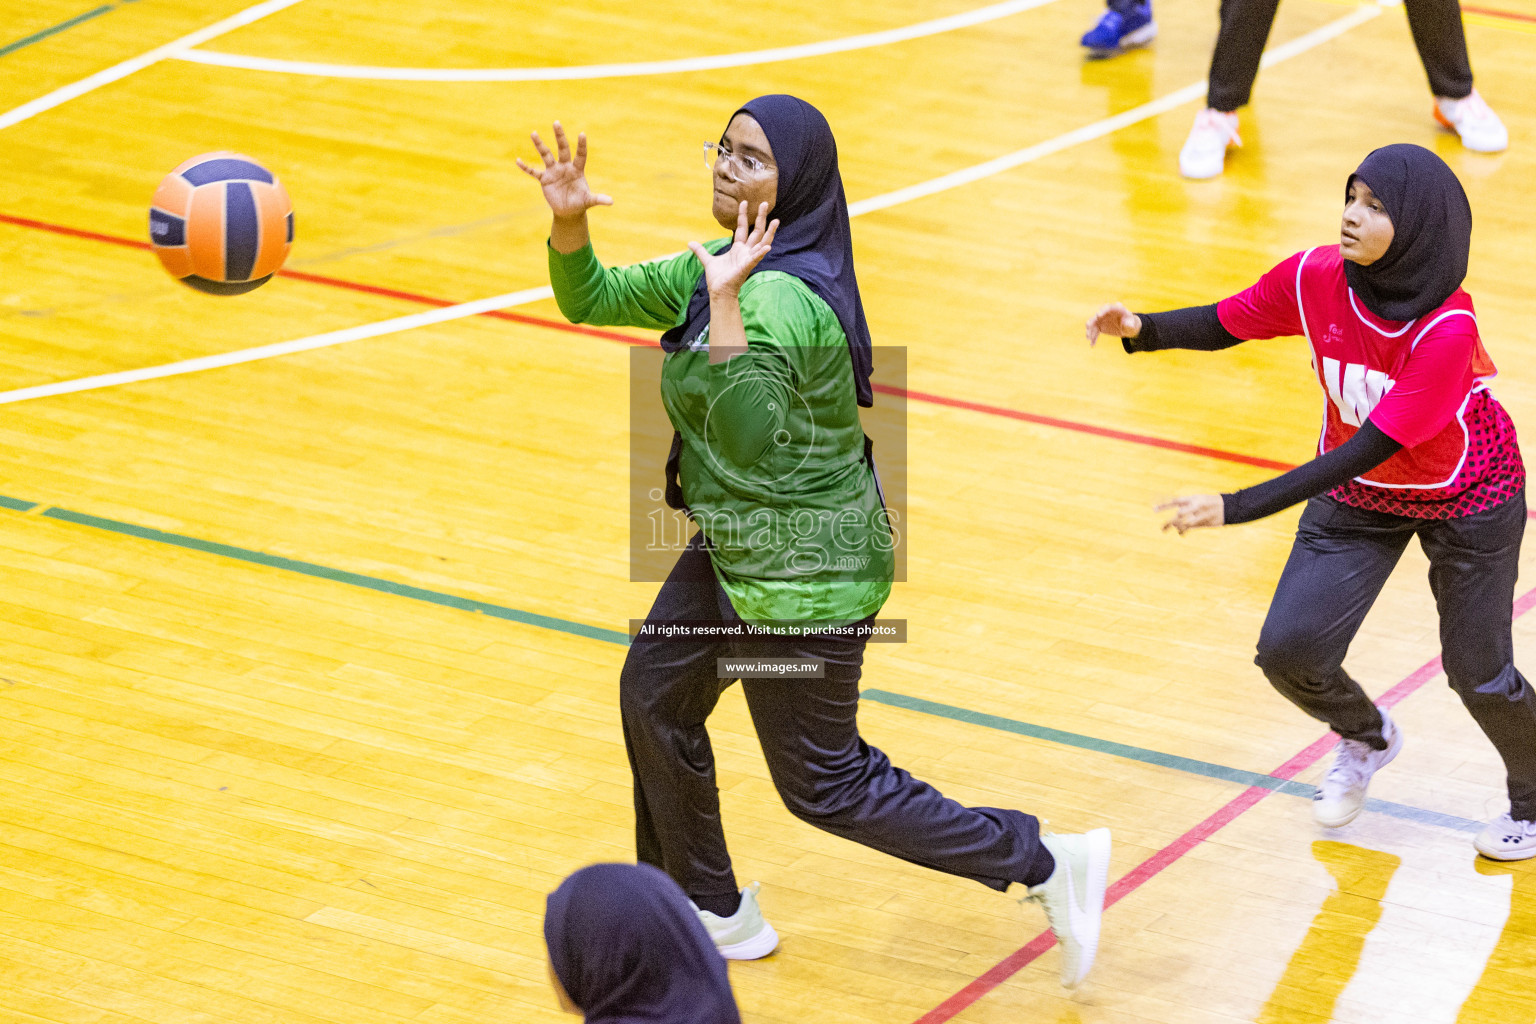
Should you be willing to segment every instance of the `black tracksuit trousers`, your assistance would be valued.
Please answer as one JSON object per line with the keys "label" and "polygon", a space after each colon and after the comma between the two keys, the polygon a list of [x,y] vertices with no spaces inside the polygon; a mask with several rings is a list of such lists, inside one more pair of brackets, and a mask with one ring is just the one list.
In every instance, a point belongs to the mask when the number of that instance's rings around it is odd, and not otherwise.
{"label": "black tracksuit trousers", "polygon": [[[1279,0],[1220,0],[1220,28],[1210,68],[1207,106],[1228,113],[1247,104]],[[1472,92],[1473,82],[1458,0],[1403,0],[1413,38],[1426,71],[1433,95],[1456,99],[1464,98]]]}
{"label": "black tracksuit trousers", "polygon": [[[623,728],[633,776],[638,860],[664,869],[692,898],[734,895],[738,889],[723,834],[713,755],[705,723],[723,689],[735,680],[718,678],[716,658],[821,658],[825,664],[825,679],[743,679],[744,694],[774,783],[790,812],[811,825],[916,864],[971,879],[1001,891],[1014,882],[1037,884],[1047,877],[1054,861],[1039,841],[1039,820],[1017,810],[965,807],[898,768],[860,737],[856,721],[864,639],[825,634],[786,638],[717,641],[638,639],[631,646],[619,681]],[[713,572],[708,553],[696,535],[665,582],[647,619],[651,622],[740,622]]]}
{"label": "black tracksuit trousers", "polygon": [[1349,645],[1412,536],[1416,535],[1430,563],[1429,581],[1438,609],[1443,666],[1451,686],[1505,762],[1512,815],[1518,820],[1536,820],[1536,692],[1513,665],[1512,636],[1513,600],[1520,547],[1527,521],[1524,492],[1498,506],[1463,518],[1436,520],[1414,519],[1352,507],[1324,496],[1311,499],[1300,520],[1295,541],[1261,632],[1256,661],[1276,689],[1312,717],[1326,723],[1344,738],[1363,741],[1384,750],[1381,716],[1361,687],[1341,667]]}

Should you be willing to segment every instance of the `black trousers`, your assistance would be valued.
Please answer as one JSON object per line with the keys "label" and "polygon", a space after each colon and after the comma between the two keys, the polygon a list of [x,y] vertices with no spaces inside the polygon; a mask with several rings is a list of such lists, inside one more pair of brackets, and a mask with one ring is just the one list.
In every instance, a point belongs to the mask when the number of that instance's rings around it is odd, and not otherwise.
{"label": "black trousers", "polygon": [[[1220,0],[1220,28],[1210,69],[1207,104],[1218,111],[1230,112],[1247,104],[1279,0]],[[1404,0],[1412,34],[1433,94],[1459,100],[1472,92],[1473,82],[1458,0]]]}
{"label": "black trousers", "polygon": [[1461,519],[1423,520],[1367,511],[1323,497],[1311,499],[1302,515],[1292,549],[1261,632],[1256,661],[1276,689],[1311,716],[1330,725],[1339,735],[1384,749],[1381,716],[1363,689],[1341,668],[1348,646],[1412,536],[1416,535],[1430,563],[1429,579],[1438,609],[1443,663],[1450,685],[1504,760],[1513,817],[1536,821],[1536,693],[1512,663],[1512,614],[1519,552],[1527,517],[1524,492],[1499,506]]}
{"label": "black trousers", "polygon": [[[712,750],[705,723],[721,692],[735,680],[717,678],[717,657],[821,658],[825,664],[825,679],[741,681],[774,785],[791,813],[811,825],[903,859],[1004,890],[1013,882],[1036,884],[1048,876],[1052,857],[1040,844],[1038,819],[1015,810],[965,807],[891,764],[885,754],[862,741],[856,725],[864,640],[823,634],[803,637],[720,641],[638,640],[632,644],[621,675],[620,696],[624,735],[634,778],[637,859],[665,870],[692,898],[733,895],[738,889],[723,834]],[[647,621],[740,622],[712,570],[708,553],[695,536],[664,583]]]}

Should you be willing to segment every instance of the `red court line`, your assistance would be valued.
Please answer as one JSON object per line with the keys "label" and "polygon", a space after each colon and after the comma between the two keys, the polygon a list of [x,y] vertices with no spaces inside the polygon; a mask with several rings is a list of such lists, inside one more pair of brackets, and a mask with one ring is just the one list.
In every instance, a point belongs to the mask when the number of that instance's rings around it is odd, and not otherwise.
{"label": "red court line", "polygon": [[[1217,449],[992,405],[890,386],[875,384],[877,392],[920,402],[987,414],[1079,433],[1262,468],[1283,471],[1294,468],[1293,464]],[[441,308],[457,304],[452,301],[391,288],[365,284],[306,272],[285,269],[278,272],[280,277]],[[657,342],[617,332],[501,310],[492,310],[477,315],[615,341],[634,346],[657,347]],[[143,250],[151,249],[148,242],[104,234],[0,213],[0,223]]]}
{"label": "red court line", "polygon": [[1536,16],[1475,6],[1462,5],[1460,9],[1464,12],[1519,21],[1536,23]]}
{"label": "red court line", "polygon": [[[1265,787],[1251,787],[1116,881],[1107,889],[1105,906],[1106,910],[1130,894],[1275,791]],[[944,1024],[1038,958],[1055,944],[1054,935],[1047,929],[918,1019],[913,1024]],[[1437,655],[1383,694],[1376,703],[1390,707],[1396,706],[1441,672],[1441,658]],[[1270,774],[1275,779],[1290,780],[1317,761],[1335,745],[1338,736],[1330,732],[1312,743]],[[1518,618],[1536,606],[1536,587],[1514,601],[1513,616]]]}
{"label": "red court line", "polygon": [[1145,435],[955,398],[881,385],[873,385],[877,392],[903,396],[913,400],[967,410],[1123,441],[1248,465],[1284,471],[1296,468],[1293,464]]}

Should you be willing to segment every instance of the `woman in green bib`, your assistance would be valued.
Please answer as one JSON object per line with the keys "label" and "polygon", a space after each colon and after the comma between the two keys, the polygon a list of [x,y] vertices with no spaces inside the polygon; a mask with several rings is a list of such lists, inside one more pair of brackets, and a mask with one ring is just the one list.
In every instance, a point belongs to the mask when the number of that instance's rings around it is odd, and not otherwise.
{"label": "woman in green bib", "polygon": [[724,838],[706,719],[730,678],[720,678],[716,659],[798,659],[820,670],[817,677],[742,678],[744,692],[775,785],[791,812],[814,826],[904,859],[1004,890],[1019,882],[1042,904],[1064,950],[1062,981],[1073,986],[1086,975],[1096,950],[1109,856],[1109,831],[1042,836],[1037,818],[1015,810],[965,807],[897,768],[857,734],[858,686],[868,625],[891,592],[892,536],[857,409],[871,405],[871,344],[855,277],[847,208],[832,133],[820,111],[793,96],[758,97],[735,112],[719,142],[711,144],[714,218],[734,236],[690,247],[691,253],[626,267],[603,268],[592,251],[585,213],[612,200],[590,191],[585,178],[586,139],[579,135],[574,155],[558,123],[555,153],[533,136],[544,166],[518,165],[539,181],[553,213],[548,255],[552,286],[561,309],[570,321],[663,330],[662,402],[677,434],[668,489],[699,527],[658,594],[646,624],[717,624],[738,635],[675,638],[647,628],[632,644],[620,678],[624,738],[634,776],[638,860],[664,869],[688,893],[718,948],[729,958],[752,959],[770,954],[778,941],[750,889],[739,892]]}

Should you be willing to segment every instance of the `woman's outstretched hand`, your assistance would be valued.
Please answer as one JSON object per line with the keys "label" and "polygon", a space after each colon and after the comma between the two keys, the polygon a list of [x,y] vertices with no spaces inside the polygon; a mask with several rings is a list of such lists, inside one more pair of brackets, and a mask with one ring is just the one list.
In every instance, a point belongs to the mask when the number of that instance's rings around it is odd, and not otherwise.
{"label": "woman's outstretched hand", "polygon": [[706,285],[711,296],[735,296],[756,265],[767,255],[779,224],[779,220],[767,221],[768,203],[760,204],[755,223],[748,230],[748,203],[744,200],[739,204],[737,225],[732,246],[718,255],[711,255],[699,242],[690,242],[689,247],[704,266]]}
{"label": "woman's outstretched hand", "polygon": [[1142,325],[1140,317],[1132,313],[1122,303],[1116,302],[1104,306],[1093,316],[1089,318],[1086,324],[1086,336],[1092,348],[1100,334],[1123,338],[1133,338],[1139,335]]}
{"label": "woman's outstretched hand", "polygon": [[1224,525],[1224,503],[1221,495],[1197,495],[1170,499],[1155,506],[1157,511],[1175,510],[1174,517],[1164,524],[1163,530],[1176,529],[1181,536],[1191,529],[1203,527],[1218,527]]}
{"label": "woman's outstretched hand", "polygon": [[590,207],[613,205],[612,197],[590,191],[584,172],[587,156],[587,145],[584,133],[579,133],[574,158],[562,125],[557,120],[553,126],[558,154],[552,153],[536,131],[531,134],[531,139],[543,162],[543,168],[532,167],[520,158],[516,160],[518,166],[541,184],[544,196],[556,220],[571,220],[583,216]]}

